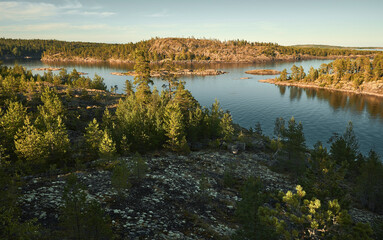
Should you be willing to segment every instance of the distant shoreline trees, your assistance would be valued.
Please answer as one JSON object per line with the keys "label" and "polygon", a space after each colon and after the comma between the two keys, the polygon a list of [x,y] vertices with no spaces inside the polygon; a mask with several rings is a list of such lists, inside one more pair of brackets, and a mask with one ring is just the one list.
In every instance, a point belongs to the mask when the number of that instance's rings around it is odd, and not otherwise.
{"label": "distant shoreline trees", "polygon": [[211,39],[177,38],[154,38],[136,43],[118,44],[114,44],[83,42],[70,42],[54,40],[41,40],[37,39],[33,40],[13,39],[0,38],[0,59],[27,58],[40,58],[51,61],[69,60],[76,61],[125,61],[134,62],[136,59],[136,51],[145,46],[148,48],[147,59],[151,62],[156,62],[164,60],[187,61],[203,61],[207,60],[229,62],[234,60],[234,56],[240,56],[242,60],[248,57],[261,56],[265,56],[271,59],[279,58],[283,59],[283,56],[291,56],[299,60],[302,56],[323,57],[336,56],[367,55],[376,54],[376,51],[365,51],[342,48],[330,48],[287,46],[281,46],[275,43],[251,42],[244,40],[240,40],[222,41]]}

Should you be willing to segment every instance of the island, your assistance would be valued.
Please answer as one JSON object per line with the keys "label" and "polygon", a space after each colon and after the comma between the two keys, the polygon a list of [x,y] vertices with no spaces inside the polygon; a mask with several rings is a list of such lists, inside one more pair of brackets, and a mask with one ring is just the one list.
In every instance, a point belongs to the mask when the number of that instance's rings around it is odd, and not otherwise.
{"label": "island", "polygon": [[[225,72],[220,70],[210,69],[202,70],[204,69],[199,69],[195,70],[191,69],[178,69],[175,71],[169,71],[171,72],[161,69],[159,70],[151,70],[150,72],[150,76],[153,77],[160,77],[167,74],[172,74],[178,76],[211,76],[224,74],[228,72]],[[127,72],[112,72],[109,74],[120,76],[137,76],[137,73],[134,71],[129,71]]]}
{"label": "island", "polygon": [[277,70],[269,69],[256,69],[254,70],[250,70],[245,72],[246,74],[259,75],[279,75],[281,72]]}

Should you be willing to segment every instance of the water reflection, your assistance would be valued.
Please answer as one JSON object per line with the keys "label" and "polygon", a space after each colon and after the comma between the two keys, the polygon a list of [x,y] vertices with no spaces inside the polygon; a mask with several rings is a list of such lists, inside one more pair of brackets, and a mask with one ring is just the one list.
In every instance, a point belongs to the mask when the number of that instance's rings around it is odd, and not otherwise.
{"label": "water reflection", "polygon": [[320,101],[328,102],[332,109],[336,111],[340,110],[347,111],[351,111],[355,113],[362,114],[367,111],[369,115],[373,118],[380,118],[383,122],[383,98],[375,96],[341,92],[333,91],[322,89],[305,88],[301,88],[293,86],[277,86],[282,97],[285,93],[287,87],[290,92],[290,96],[289,97],[291,101],[296,100],[300,102],[303,90],[305,92],[307,99],[316,99]]}

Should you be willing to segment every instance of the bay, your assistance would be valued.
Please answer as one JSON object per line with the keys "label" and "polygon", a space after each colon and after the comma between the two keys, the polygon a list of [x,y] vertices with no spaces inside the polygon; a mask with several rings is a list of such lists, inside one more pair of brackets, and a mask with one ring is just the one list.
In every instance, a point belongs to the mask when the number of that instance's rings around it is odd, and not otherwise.
{"label": "bay", "polygon": [[[373,149],[383,156],[383,98],[365,95],[359,95],[333,91],[277,86],[271,84],[258,82],[259,79],[272,78],[276,76],[259,76],[246,74],[245,71],[256,69],[270,69],[281,70],[285,68],[289,71],[293,64],[303,67],[306,72],[312,67],[317,68],[323,63],[328,63],[332,60],[308,60],[296,62],[276,62],[260,64],[194,64],[183,66],[187,68],[212,68],[228,72],[227,74],[215,76],[203,76],[179,77],[186,82],[186,88],[189,89],[202,106],[211,106],[215,99],[219,100],[223,108],[231,112],[234,122],[246,128],[253,127],[260,121],[265,135],[272,136],[275,118],[282,117],[288,120],[293,116],[296,120],[302,122],[307,146],[312,147],[317,141],[321,141],[328,146],[327,141],[334,133],[343,133],[349,121],[353,123],[355,133],[358,138],[361,152],[367,154],[369,150]],[[118,76],[109,74],[113,72],[123,72],[133,70],[133,64],[83,63],[64,62],[45,63],[38,60],[24,60],[20,61],[5,62],[4,65],[12,66],[17,63],[29,69],[48,67],[65,67],[69,73],[74,67],[78,71],[87,73],[92,78],[96,74],[104,78],[108,87],[117,85],[119,94],[123,92],[125,80],[133,80],[132,76]],[[166,82],[154,77],[154,85],[159,91]],[[42,74],[44,72],[32,70],[36,73]],[[240,79],[246,77],[250,79]]]}

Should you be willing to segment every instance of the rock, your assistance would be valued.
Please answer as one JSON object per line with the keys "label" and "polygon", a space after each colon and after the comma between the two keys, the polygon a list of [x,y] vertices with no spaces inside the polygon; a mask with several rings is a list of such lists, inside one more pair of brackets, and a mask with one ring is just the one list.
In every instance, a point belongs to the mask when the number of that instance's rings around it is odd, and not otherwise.
{"label": "rock", "polygon": [[266,147],[264,141],[256,139],[257,140],[253,140],[251,143],[252,147],[253,150],[260,151],[264,151]]}

